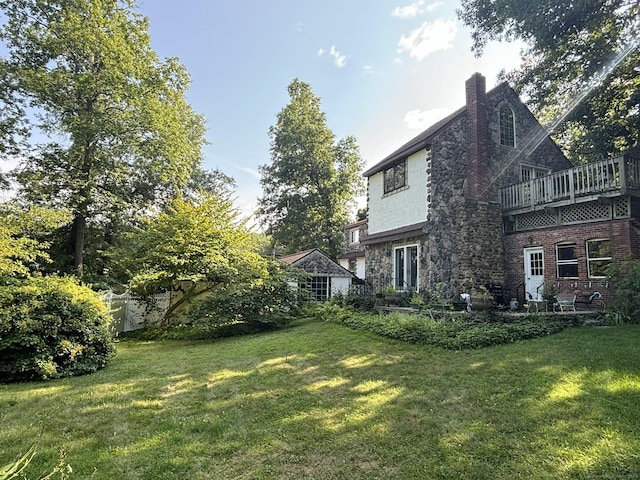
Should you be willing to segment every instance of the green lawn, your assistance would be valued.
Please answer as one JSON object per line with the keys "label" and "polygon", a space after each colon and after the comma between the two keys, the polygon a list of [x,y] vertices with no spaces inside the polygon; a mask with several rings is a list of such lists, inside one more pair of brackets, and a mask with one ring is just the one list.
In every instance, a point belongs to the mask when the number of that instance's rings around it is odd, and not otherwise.
{"label": "green lawn", "polygon": [[108,368],[90,376],[34,384],[0,385],[0,466],[26,450],[41,432],[37,454],[28,471],[31,479],[55,464],[61,447],[75,478],[118,479],[439,479],[485,479],[640,478],[640,326],[571,328],[553,336],[478,350],[456,352],[384,339],[336,325],[303,320],[285,331],[212,342],[119,343],[117,357]]}

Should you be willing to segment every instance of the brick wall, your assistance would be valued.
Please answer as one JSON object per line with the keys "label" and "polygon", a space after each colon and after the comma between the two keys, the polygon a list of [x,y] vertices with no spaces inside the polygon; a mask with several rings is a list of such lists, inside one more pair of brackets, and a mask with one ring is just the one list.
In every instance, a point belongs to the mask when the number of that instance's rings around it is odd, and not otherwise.
{"label": "brick wall", "polygon": [[[637,224],[629,219],[558,227],[507,234],[504,239],[505,257],[505,287],[509,288],[512,296],[522,302],[524,294],[523,286],[525,281],[524,266],[524,248],[543,246],[545,279],[553,283],[559,293],[578,293],[579,297],[597,290],[607,297],[611,296],[613,288],[605,279],[588,277],[586,253],[586,240],[604,238],[611,239],[612,260],[626,258],[630,256],[638,257],[640,243]],[[556,245],[561,242],[572,242],[576,244],[578,256],[578,278],[557,278]]]}
{"label": "brick wall", "polygon": [[465,86],[467,118],[467,159],[468,167],[467,172],[468,184],[467,195],[476,200],[487,200],[487,191],[489,167],[487,153],[488,129],[486,85],[485,77],[477,73],[466,81]]}

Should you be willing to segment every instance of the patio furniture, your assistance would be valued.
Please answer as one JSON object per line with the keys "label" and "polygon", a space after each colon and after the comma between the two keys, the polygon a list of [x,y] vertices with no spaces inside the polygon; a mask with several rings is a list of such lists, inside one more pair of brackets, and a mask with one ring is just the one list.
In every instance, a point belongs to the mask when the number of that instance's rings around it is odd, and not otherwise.
{"label": "patio furniture", "polygon": [[554,311],[560,310],[560,312],[569,311],[576,311],[575,303],[576,299],[576,294],[563,293],[556,295],[556,300],[553,305]]}

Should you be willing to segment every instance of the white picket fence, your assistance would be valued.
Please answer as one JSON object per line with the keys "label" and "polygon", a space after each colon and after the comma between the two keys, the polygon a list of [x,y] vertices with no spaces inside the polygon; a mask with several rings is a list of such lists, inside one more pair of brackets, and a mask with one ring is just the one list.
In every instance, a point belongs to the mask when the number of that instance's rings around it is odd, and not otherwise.
{"label": "white picket fence", "polygon": [[111,310],[113,318],[112,328],[117,333],[125,332],[135,330],[150,324],[158,323],[169,308],[171,304],[171,293],[167,292],[154,295],[149,302],[139,300],[132,296],[130,292],[119,294],[110,291],[102,295],[102,298],[107,304]]}

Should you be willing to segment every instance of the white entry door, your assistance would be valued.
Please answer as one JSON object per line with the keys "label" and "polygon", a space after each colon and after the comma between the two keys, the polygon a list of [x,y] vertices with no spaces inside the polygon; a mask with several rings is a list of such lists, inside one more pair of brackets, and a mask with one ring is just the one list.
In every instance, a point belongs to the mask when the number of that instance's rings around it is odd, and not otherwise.
{"label": "white entry door", "polygon": [[544,281],[544,256],[542,247],[536,247],[532,248],[524,248],[525,278],[525,286],[526,296],[525,301],[529,299],[538,300],[542,300],[543,287]]}

